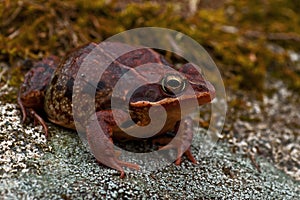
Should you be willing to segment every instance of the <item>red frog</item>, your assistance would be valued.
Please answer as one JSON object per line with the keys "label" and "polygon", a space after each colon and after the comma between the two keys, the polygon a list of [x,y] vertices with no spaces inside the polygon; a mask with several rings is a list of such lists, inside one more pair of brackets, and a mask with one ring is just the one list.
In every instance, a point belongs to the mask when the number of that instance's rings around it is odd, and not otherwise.
{"label": "red frog", "polygon": [[[163,127],[155,136],[156,140],[163,144],[162,150],[171,149],[177,149],[177,157],[175,164],[180,165],[182,156],[186,155],[191,162],[196,163],[195,159],[191,152],[191,144],[193,136],[193,119],[186,113],[184,117],[180,114],[180,105],[179,98],[183,102],[189,102],[192,98],[196,98],[199,106],[210,102],[215,96],[215,88],[197,71],[196,66],[190,63],[185,64],[178,68],[172,65],[165,60],[162,55],[149,48],[133,48],[133,50],[120,56],[109,65],[97,83],[91,83],[87,82],[82,85],[85,96],[78,96],[78,98],[84,99],[91,95],[94,98],[95,106],[88,106],[83,99],[80,112],[84,112],[88,119],[96,110],[96,118],[103,131],[101,131],[89,120],[79,121],[74,117],[72,99],[75,79],[81,65],[90,52],[99,47],[96,43],[91,43],[74,50],[67,55],[60,63],[58,58],[53,56],[36,63],[34,67],[25,75],[25,79],[20,89],[18,99],[18,104],[20,105],[24,122],[29,114],[44,127],[46,136],[48,136],[48,131],[47,126],[41,115],[41,111],[45,111],[47,118],[52,122],[61,126],[83,132],[85,132],[89,147],[96,159],[103,164],[120,171],[122,179],[125,175],[123,167],[138,169],[138,165],[120,160],[116,155],[114,148],[113,142],[117,140],[122,141],[125,139],[133,139],[135,138],[123,132],[117,124],[112,112],[111,103],[113,88],[121,77],[129,71],[135,72],[137,80],[142,76],[136,69],[138,66],[153,63],[170,67],[170,72],[166,71],[162,72],[156,71],[157,83],[147,84],[139,88],[133,93],[131,97],[127,97],[128,91],[125,89],[116,96],[118,102],[124,102],[126,98],[129,103],[129,116],[133,122],[139,126],[147,126],[150,122],[149,109],[158,105],[165,108],[167,115],[166,121]],[[131,46],[120,43],[108,42],[104,42],[100,50],[104,52],[114,53],[123,48],[130,48]],[[119,110],[117,116],[124,126],[132,126],[128,121],[128,116],[124,115],[124,111]],[[166,132],[176,132],[179,137],[175,137],[172,143],[169,143],[171,139],[165,139]],[[195,94],[193,97],[184,93],[187,84],[190,84]],[[187,112],[191,112],[197,108],[191,107]],[[173,74],[174,69],[180,73]],[[75,127],[76,121],[80,126]],[[184,125],[179,127],[179,123]]]}

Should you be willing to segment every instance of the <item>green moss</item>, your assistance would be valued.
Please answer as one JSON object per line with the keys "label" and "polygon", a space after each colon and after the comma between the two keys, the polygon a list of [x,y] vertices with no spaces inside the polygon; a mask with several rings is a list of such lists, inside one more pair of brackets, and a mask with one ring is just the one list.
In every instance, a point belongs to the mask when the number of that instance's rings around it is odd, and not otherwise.
{"label": "green moss", "polygon": [[[299,74],[285,53],[273,53],[266,47],[270,43],[279,45],[286,49],[300,52],[300,43],[294,41],[300,38],[300,17],[298,13],[300,4],[291,0],[277,0],[229,1],[222,7],[218,9],[200,9],[193,14],[189,13],[189,10],[185,4],[174,1],[166,2],[157,2],[147,1],[143,3],[128,3],[117,1],[111,1],[97,0],[90,2],[79,0],[74,1],[70,0],[61,1],[57,0],[41,1],[26,0],[28,1],[7,1],[0,5],[1,20],[0,47],[0,59],[11,64],[21,58],[39,59],[50,54],[62,56],[69,50],[80,45],[93,41],[99,42],[117,33],[137,27],[150,26],[164,27],[183,32],[199,42],[206,48],[215,60],[224,76],[226,85],[234,90],[264,90],[264,83],[267,70],[271,71],[273,76],[285,80],[293,89],[300,90],[300,81]],[[224,26],[231,26],[236,28],[236,32],[230,33],[224,30]],[[273,33],[284,33],[275,37]],[[252,80],[255,80],[255,88],[253,85]]]}

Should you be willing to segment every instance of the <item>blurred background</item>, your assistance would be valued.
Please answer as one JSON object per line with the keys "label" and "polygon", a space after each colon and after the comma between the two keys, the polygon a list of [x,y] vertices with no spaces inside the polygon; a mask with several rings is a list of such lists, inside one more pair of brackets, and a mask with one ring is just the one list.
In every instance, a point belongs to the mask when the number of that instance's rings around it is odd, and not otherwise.
{"label": "blurred background", "polygon": [[[277,167],[295,179],[300,180],[300,116],[299,112],[300,70],[300,1],[288,0],[207,0],[142,1],[138,0],[131,1],[101,0],[86,1],[80,0],[0,0],[0,85],[1,89],[8,86],[10,90],[0,95],[0,101],[7,103],[16,103],[16,95],[27,68],[23,65],[25,60],[39,60],[48,55],[54,54],[62,57],[71,49],[90,42],[100,42],[113,35],[133,28],[149,26],[169,28],[184,33],[200,43],[209,53],[221,72],[227,92],[228,110],[227,117],[223,131],[223,140],[232,145],[232,151],[242,153],[253,161],[258,155],[268,159]],[[207,126],[208,119],[204,119],[202,125]]]}

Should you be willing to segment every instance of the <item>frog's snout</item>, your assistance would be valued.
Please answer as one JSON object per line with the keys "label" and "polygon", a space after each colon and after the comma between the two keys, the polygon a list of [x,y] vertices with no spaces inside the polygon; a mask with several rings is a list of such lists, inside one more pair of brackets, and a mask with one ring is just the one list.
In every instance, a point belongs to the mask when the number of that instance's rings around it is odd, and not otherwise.
{"label": "frog's snout", "polygon": [[207,88],[210,95],[210,101],[212,101],[216,96],[216,90],[214,86],[209,81],[205,81],[206,85]]}

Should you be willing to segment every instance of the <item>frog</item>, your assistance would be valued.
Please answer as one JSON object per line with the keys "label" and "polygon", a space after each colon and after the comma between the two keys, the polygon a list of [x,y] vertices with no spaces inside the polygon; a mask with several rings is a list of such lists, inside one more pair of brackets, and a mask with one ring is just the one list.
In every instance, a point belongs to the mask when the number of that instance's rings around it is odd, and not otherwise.
{"label": "frog", "polygon": [[[83,99],[79,109],[79,113],[85,112],[86,121],[74,116],[74,110],[73,103],[75,82],[80,68],[90,53],[99,47],[99,44],[93,42],[72,50],[61,60],[53,55],[38,62],[28,71],[20,88],[18,96],[18,101],[23,117],[21,121],[25,122],[29,115],[36,123],[40,123],[44,129],[46,137],[49,137],[46,119],[53,123],[63,127],[85,133],[89,149],[98,162],[120,172],[120,177],[125,178],[124,166],[138,170],[140,165],[123,161],[119,157],[117,152],[114,148],[114,143],[118,141],[125,142],[129,140],[143,140],[152,139],[160,144],[159,151],[174,149],[177,153],[175,164],[180,165],[184,156],[193,163],[198,163],[190,150],[194,131],[193,127],[194,121],[189,114],[197,108],[192,107],[182,116],[178,99],[188,103],[191,98],[195,98],[198,106],[210,103],[215,97],[215,87],[204,76],[193,63],[185,63],[178,67],[172,64],[162,55],[153,49],[146,47],[137,48],[120,42],[103,42],[100,51],[109,54],[117,52],[125,48],[130,50],[111,62],[97,82],[82,81],[81,88],[83,96],[74,96]],[[130,97],[126,87],[115,97],[121,104],[128,102],[129,116],[123,109],[117,110],[113,114],[111,102],[112,102],[114,88],[119,79],[127,72],[133,72],[138,80],[143,78],[137,69],[139,65],[152,64],[168,66],[170,70],[155,71],[156,77],[156,82],[144,85],[135,90]],[[152,138],[137,138],[128,134],[118,125],[117,121],[127,128],[133,125],[146,126],[150,123],[149,110],[157,105],[162,106],[166,111],[167,115],[165,125]],[[195,93],[194,97],[184,94],[187,83],[191,86]],[[94,98],[95,105],[91,106],[85,104],[85,98]],[[169,131],[176,133],[176,137],[170,137]],[[94,121],[98,122],[102,130],[101,132]],[[151,72],[152,68],[146,68]]]}

